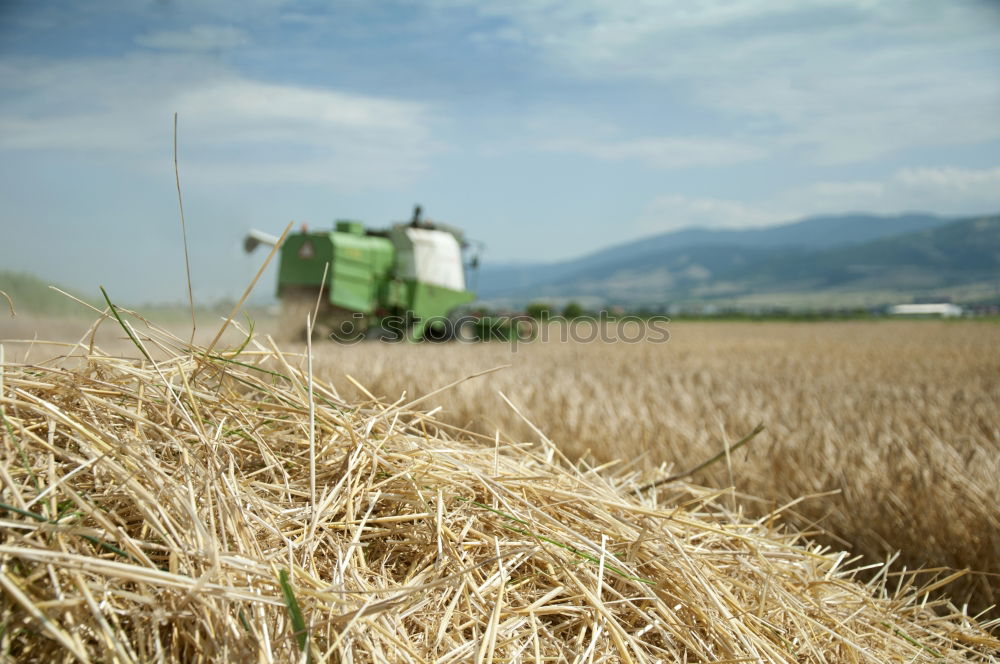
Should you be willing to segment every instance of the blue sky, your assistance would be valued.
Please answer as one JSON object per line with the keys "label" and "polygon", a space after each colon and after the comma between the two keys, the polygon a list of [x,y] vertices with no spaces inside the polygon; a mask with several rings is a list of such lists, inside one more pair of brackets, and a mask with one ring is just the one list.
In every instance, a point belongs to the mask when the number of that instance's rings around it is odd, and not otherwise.
{"label": "blue sky", "polygon": [[681,226],[743,227],[773,224],[817,213],[926,211],[955,215],[1000,212],[1000,4],[993,2],[760,1],[754,2],[529,0],[489,3],[466,0],[319,2],[245,1],[61,2],[3,0],[0,14],[0,268],[24,270],[88,292],[101,283],[126,300],[183,300],[185,291],[172,157],[172,113],[180,114],[180,165],[196,295],[205,300],[239,293],[262,258],[241,256],[238,242],[249,227],[278,232],[290,219],[320,228],[336,218],[356,218],[377,226],[404,219],[418,201],[433,218],[459,225],[487,245],[486,261],[557,260]]}

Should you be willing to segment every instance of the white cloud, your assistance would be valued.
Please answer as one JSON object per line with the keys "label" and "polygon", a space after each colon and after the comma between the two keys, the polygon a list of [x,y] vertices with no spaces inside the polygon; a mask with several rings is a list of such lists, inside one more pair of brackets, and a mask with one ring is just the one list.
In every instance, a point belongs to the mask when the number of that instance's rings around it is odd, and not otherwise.
{"label": "white cloud", "polygon": [[996,57],[996,32],[1000,24],[1000,12],[986,3],[912,3],[899,0],[875,3],[864,0],[824,0],[741,2],[674,0],[579,0],[570,4],[551,0],[473,4],[496,21],[496,39],[509,35],[538,49],[550,64],[581,79],[616,80],[631,78],[666,90],[758,133],[775,147],[804,152],[810,160],[824,164],[868,160],[906,148],[966,144],[1000,139],[1000,62]]}
{"label": "white cloud", "polygon": [[771,199],[756,204],[723,199],[690,197],[678,194],[660,195],[647,205],[636,224],[641,231],[648,233],[659,232],[694,226],[709,228],[744,228],[771,225],[818,214],[838,214],[853,210],[885,214],[892,214],[916,210],[948,216],[958,216],[1000,212],[1000,167],[980,169],[940,168],[911,168],[899,170],[884,180],[820,182],[780,193]]}
{"label": "white cloud", "polygon": [[1000,166],[981,170],[949,167],[901,169],[883,181],[822,182],[784,193],[781,198],[786,206],[813,212],[828,212],[850,210],[864,210],[887,213],[905,210],[918,210],[957,215],[1000,211]]}
{"label": "white cloud", "polygon": [[953,168],[912,168],[901,171],[895,179],[902,185],[914,190],[926,191],[930,189],[945,190],[961,195],[984,196],[996,203],[1000,203],[1000,167],[990,169],[980,170]]}
{"label": "white cloud", "polygon": [[313,88],[263,83],[235,77],[227,80],[212,81],[207,85],[181,92],[175,99],[178,105],[196,116],[204,125],[219,129],[232,124],[234,119],[252,126],[255,131],[272,127],[271,131],[280,134],[287,130],[298,132],[307,131],[321,134],[327,128],[333,127],[358,130],[421,132],[425,108],[420,104]]}
{"label": "white cloud", "polygon": [[223,25],[196,25],[184,30],[160,31],[149,33],[136,37],[135,41],[138,45],[154,49],[191,52],[222,50],[230,49],[249,44],[250,39],[246,32],[233,26]]}
{"label": "white cloud", "polygon": [[580,154],[615,161],[637,159],[657,168],[676,168],[696,166],[731,164],[762,158],[766,153],[757,147],[736,141],[703,137],[648,137],[639,139],[613,140],[581,139],[561,139],[545,141],[541,146],[545,150]]}
{"label": "white cloud", "polygon": [[676,194],[658,196],[648,204],[637,223],[638,227],[645,233],[662,232],[690,227],[717,228],[738,228],[768,225],[781,220],[775,217],[773,211],[734,201],[720,199],[692,197]]}
{"label": "white cloud", "polygon": [[0,150],[81,150],[113,155],[119,161],[140,168],[152,160],[161,161],[170,140],[172,112],[180,113],[180,140],[186,171],[211,181],[232,182],[288,181],[326,184],[340,190],[395,185],[412,180],[424,169],[427,156],[437,148],[430,136],[430,111],[424,104],[320,88],[273,84],[250,79],[194,55],[135,56],[117,61],[99,59],[69,62],[21,61],[7,64],[0,74]]}

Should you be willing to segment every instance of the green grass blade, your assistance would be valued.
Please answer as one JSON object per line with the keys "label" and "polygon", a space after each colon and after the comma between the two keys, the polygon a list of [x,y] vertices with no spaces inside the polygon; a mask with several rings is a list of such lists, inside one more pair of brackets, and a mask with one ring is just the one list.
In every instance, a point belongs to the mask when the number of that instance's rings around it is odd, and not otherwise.
{"label": "green grass blade", "polygon": [[49,522],[49,519],[39,514],[0,502],[0,509],[2,509],[35,519],[40,522]]}
{"label": "green grass blade", "polygon": [[916,646],[930,653],[939,659],[943,655],[935,649],[928,646],[920,642],[898,629],[888,623],[883,622],[882,626],[888,629],[892,629],[893,633],[902,638],[912,645]]}
{"label": "green grass blade", "polygon": [[7,430],[18,451],[20,457],[25,469],[31,478],[35,486],[36,491],[40,491],[40,483],[29,463],[26,454],[13,430],[13,428],[6,417],[4,409],[0,406],[0,415]]}
{"label": "green grass blade", "polygon": [[230,358],[234,358],[238,356],[243,352],[250,342],[252,340],[255,327],[255,321],[245,312],[243,312],[248,324],[248,332],[246,337],[240,346],[231,351]]}
{"label": "green grass blade", "polygon": [[151,364],[155,364],[152,359],[133,333],[120,316],[115,305],[111,301],[102,285],[100,289],[109,307],[112,314],[129,337],[141,352]]}
{"label": "green grass blade", "polygon": [[279,575],[279,581],[282,591],[285,604],[289,613],[297,642],[301,651],[305,651],[308,643],[308,633],[303,616],[288,579],[288,574],[287,570],[280,570]]}
{"label": "green grass blade", "polygon": [[287,380],[291,380],[288,377],[281,373],[253,365],[215,354],[206,354],[205,357],[225,363],[239,366]]}
{"label": "green grass blade", "polygon": [[[96,537],[86,534],[76,533],[76,535],[107,551],[114,553],[128,560],[141,564],[141,562],[132,555],[113,545]],[[49,519],[42,515],[7,504],[0,502],[0,509],[6,510],[12,512],[31,518],[43,523],[58,525],[58,520]]]}
{"label": "green grass blade", "polygon": [[240,623],[247,633],[252,634],[254,633],[250,625],[242,608],[240,608],[237,613]]}

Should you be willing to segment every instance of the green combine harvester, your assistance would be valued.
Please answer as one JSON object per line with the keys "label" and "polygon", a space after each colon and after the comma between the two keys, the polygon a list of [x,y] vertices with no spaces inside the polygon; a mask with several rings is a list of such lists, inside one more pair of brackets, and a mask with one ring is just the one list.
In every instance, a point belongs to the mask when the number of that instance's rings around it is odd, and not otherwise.
{"label": "green combine harvester", "polygon": [[[361,222],[338,220],[333,231],[311,232],[304,227],[300,232],[289,235],[280,250],[277,294],[282,304],[282,317],[292,334],[305,339],[307,314],[313,312],[322,286],[322,297],[313,330],[315,337],[325,336],[343,340],[370,338],[422,340],[447,340],[455,335],[455,310],[475,299],[475,294],[466,288],[464,250],[468,248],[461,230],[421,219],[421,208],[417,206],[410,222],[398,223],[386,230],[365,229]],[[279,238],[254,230],[245,237],[244,248],[249,253],[262,244],[274,246]],[[474,270],[478,265],[478,257],[472,257],[467,266]]]}

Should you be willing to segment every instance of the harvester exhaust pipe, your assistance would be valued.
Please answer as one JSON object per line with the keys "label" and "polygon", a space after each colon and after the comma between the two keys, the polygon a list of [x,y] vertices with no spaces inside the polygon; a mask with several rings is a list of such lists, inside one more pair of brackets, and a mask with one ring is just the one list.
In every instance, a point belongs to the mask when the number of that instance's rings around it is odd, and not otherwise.
{"label": "harvester exhaust pipe", "polygon": [[278,244],[279,238],[261,231],[255,230],[251,230],[246,236],[244,240],[244,249],[246,253],[252,253],[259,245],[264,244],[272,247]]}

